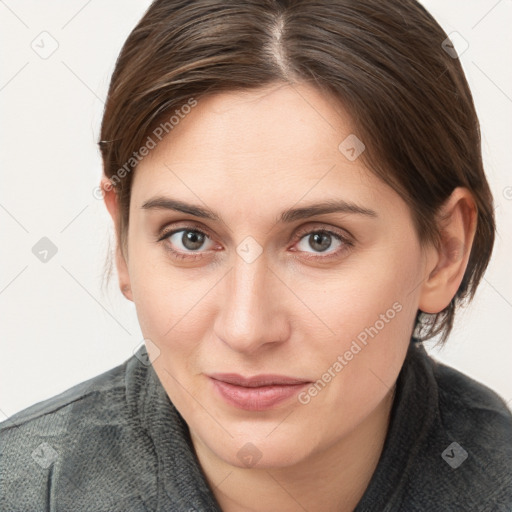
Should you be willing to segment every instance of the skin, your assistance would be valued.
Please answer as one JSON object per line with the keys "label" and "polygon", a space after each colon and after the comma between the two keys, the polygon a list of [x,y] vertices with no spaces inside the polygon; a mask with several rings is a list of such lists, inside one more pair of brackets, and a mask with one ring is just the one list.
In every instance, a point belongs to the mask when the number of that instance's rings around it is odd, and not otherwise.
{"label": "skin", "polygon": [[[126,252],[117,247],[117,262],[121,291],[133,301],[155,370],[169,396],[189,426],[195,452],[216,497],[224,511],[353,510],[366,489],[380,456],[387,431],[395,384],[405,357],[417,309],[432,313],[447,307],[462,280],[475,230],[475,207],[470,192],[457,187],[445,205],[441,247],[420,244],[408,205],[394,191],[365,168],[361,158],[351,162],[337,147],[353,131],[350,119],[342,106],[307,84],[294,85],[275,84],[256,91],[218,94],[204,98],[142,161],[134,174]],[[316,381],[347,351],[360,332],[372,325],[397,302],[402,308],[306,405],[294,398],[264,412],[245,411],[228,404],[213,391],[207,373],[232,372],[245,376],[273,373]],[[342,212],[322,214],[284,224],[278,220],[281,211],[327,200],[344,200],[375,211],[376,216]],[[157,196],[165,196],[213,210],[222,219],[215,221],[165,209],[144,209],[141,205]],[[200,229],[208,235],[201,247],[192,250],[182,242],[182,232],[158,243],[163,228]],[[263,251],[250,264],[236,252],[239,245],[250,235]],[[352,246],[331,237],[324,252],[312,238],[317,229],[329,229],[350,239]],[[102,181],[106,205],[115,223],[119,222],[116,196],[105,177]],[[262,457],[252,468],[237,456],[250,442]],[[168,247],[197,258],[175,259]]]}

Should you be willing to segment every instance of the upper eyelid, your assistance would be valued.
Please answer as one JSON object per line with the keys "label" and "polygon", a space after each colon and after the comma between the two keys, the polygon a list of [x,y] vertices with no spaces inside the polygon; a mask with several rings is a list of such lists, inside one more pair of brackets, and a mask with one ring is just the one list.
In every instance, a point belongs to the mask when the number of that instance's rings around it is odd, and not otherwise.
{"label": "upper eyelid", "polygon": [[161,228],[159,236],[160,238],[164,238],[181,231],[195,231],[203,233],[211,238],[210,232],[204,228],[196,226],[190,225],[189,226],[171,227],[167,228],[167,227]]}
{"label": "upper eyelid", "polygon": [[297,229],[297,235],[301,236],[317,232],[324,232],[338,236],[345,239],[348,238],[353,238],[351,234],[346,230],[338,227],[330,226],[326,226],[324,223],[323,227],[317,227],[311,226]]}
{"label": "upper eyelid", "polygon": [[[202,232],[206,235],[211,237],[211,232],[208,228],[193,224],[173,227],[165,226],[159,230],[160,236],[169,236],[170,234],[185,230]],[[319,227],[312,226],[302,227],[295,229],[296,232],[300,232],[302,234],[306,234],[309,232],[323,231],[327,232],[331,232],[334,234],[340,234],[336,231],[347,233],[348,236],[351,236],[346,229],[325,224],[319,221],[313,222],[314,224],[318,224]]]}

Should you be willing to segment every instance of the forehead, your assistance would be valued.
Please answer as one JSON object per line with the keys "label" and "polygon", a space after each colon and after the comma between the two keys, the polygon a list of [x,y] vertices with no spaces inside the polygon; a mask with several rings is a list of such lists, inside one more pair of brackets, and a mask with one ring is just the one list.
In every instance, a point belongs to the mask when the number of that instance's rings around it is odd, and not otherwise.
{"label": "forehead", "polygon": [[[278,84],[255,90],[219,93],[202,98],[190,110],[139,164],[134,175],[132,198],[139,206],[151,195],[166,194],[197,202],[201,197],[230,199],[241,207],[261,209],[262,204],[297,202],[304,198],[317,200],[329,193],[331,199],[341,193],[348,200],[352,195],[370,202],[377,195],[382,196],[383,183],[365,168],[361,159],[346,153],[347,145],[344,141],[356,141],[352,121],[340,103],[307,84],[293,85]],[[390,188],[386,193],[394,193]]]}

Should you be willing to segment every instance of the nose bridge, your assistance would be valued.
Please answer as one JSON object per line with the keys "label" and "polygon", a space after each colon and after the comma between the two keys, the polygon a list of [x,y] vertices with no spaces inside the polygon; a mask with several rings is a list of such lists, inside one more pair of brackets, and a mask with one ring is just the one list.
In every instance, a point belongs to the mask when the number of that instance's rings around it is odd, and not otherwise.
{"label": "nose bridge", "polygon": [[285,327],[282,312],[278,311],[276,291],[272,273],[267,267],[266,259],[262,256],[251,262],[246,261],[237,255],[233,268],[226,282],[223,294],[224,296],[217,318],[215,329],[216,334],[233,349],[239,351],[252,352],[265,343],[280,341],[283,337]]}

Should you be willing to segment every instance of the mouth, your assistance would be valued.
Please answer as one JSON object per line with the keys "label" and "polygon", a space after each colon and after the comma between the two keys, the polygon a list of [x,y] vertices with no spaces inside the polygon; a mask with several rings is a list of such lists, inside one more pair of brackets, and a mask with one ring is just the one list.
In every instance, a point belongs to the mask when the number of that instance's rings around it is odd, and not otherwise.
{"label": "mouth", "polygon": [[250,377],[246,377],[236,374],[212,374],[208,376],[216,393],[226,402],[230,405],[238,408],[250,411],[261,411],[273,408],[296,395],[312,381],[279,375],[258,375]]}

